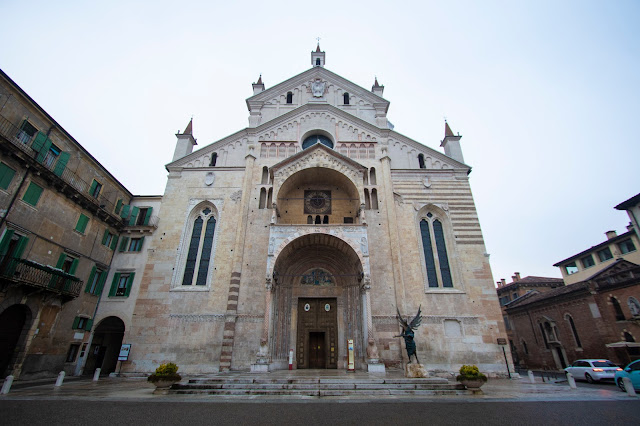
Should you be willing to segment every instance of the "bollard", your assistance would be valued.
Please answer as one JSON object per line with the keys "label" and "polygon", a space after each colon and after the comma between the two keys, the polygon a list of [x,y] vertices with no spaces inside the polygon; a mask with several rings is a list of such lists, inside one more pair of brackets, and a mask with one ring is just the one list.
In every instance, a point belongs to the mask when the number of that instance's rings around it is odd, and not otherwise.
{"label": "bollard", "polygon": [[65,372],[63,371],[62,370],[59,374],[55,384],[55,387],[61,387],[63,383],[65,375]]}
{"label": "bollard", "polygon": [[567,379],[569,386],[571,389],[575,389],[577,388],[574,377],[573,376],[571,373],[566,373]]}
{"label": "bollard", "polygon": [[528,372],[528,376],[531,383],[534,384],[535,384],[535,378],[533,373],[530,369]]}
{"label": "bollard", "polygon": [[101,370],[101,368],[97,368],[94,373],[93,380],[95,382],[97,382],[99,379],[100,374]]}
{"label": "bollard", "polygon": [[631,381],[628,377],[624,377],[622,378],[624,386],[628,396],[632,396],[633,397],[637,396],[637,395]]}
{"label": "bollard", "polygon": [[5,380],[3,384],[1,391],[0,389],[0,394],[4,395],[8,394],[12,385],[14,379],[14,375],[8,375]]}

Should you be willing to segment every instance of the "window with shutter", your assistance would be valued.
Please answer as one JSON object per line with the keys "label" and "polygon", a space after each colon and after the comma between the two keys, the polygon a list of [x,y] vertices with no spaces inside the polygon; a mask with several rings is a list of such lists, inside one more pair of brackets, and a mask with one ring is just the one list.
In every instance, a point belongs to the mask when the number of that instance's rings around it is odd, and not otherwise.
{"label": "window with shutter", "polygon": [[43,188],[33,182],[30,182],[29,186],[25,192],[23,196],[22,200],[31,205],[36,206],[43,191]]}
{"label": "window with shutter", "polygon": [[0,188],[7,190],[12,181],[15,175],[16,171],[4,163],[0,162]]}
{"label": "window with shutter", "polygon": [[77,222],[75,229],[77,231],[84,234],[88,223],[89,221],[89,217],[85,216],[84,214],[80,214],[80,216]]}

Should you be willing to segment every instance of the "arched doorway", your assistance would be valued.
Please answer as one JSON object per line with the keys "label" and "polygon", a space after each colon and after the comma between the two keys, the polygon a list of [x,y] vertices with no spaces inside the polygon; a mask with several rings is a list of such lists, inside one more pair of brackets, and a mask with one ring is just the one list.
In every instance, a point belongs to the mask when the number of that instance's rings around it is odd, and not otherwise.
{"label": "arched doorway", "polygon": [[364,361],[363,328],[363,313],[361,291],[363,272],[362,262],[352,247],[342,239],[326,233],[310,233],[291,241],[279,254],[274,266],[273,276],[275,285],[271,347],[274,364],[285,367],[291,347],[295,349],[294,365],[298,368],[346,368],[347,339],[354,339],[357,368]]}
{"label": "arched doorway", "polygon": [[107,375],[115,371],[117,364],[117,359],[122,343],[125,330],[125,324],[120,318],[111,316],[106,318],[99,323],[95,330],[89,354],[86,365],[84,369],[84,373],[90,375],[94,374],[96,368],[101,368],[101,374]]}
{"label": "arched doorway", "polygon": [[19,304],[15,304],[4,310],[0,316],[0,376],[3,378],[10,374],[13,366],[18,356],[17,348],[22,348],[26,340],[26,336],[32,321],[32,315],[31,311],[27,306]]}

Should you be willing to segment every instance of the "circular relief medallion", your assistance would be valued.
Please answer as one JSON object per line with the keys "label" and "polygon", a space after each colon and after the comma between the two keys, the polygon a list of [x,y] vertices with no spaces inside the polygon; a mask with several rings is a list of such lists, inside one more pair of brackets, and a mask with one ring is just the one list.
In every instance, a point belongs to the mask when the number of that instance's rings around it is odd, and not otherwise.
{"label": "circular relief medallion", "polygon": [[325,311],[329,312],[330,310],[330,304],[325,304],[325,308],[324,306]]}
{"label": "circular relief medallion", "polygon": [[310,305],[308,302],[307,304],[305,304],[304,309],[307,313],[310,309]]}

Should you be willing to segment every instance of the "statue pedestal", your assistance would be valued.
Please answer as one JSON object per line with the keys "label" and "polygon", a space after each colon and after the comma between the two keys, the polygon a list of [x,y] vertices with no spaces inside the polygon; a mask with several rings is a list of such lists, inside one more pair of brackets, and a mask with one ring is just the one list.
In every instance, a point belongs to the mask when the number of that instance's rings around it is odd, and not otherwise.
{"label": "statue pedestal", "polygon": [[408,364],[406,367],[405,376],[408,378],[427,378],[429,377],[428,373],[422,364]]}
{"label": "statue pedestal", "polygon": [[380,374],[385,374],[386,372],[385,366],[384,363],[383,363],[378,360],[369,360],[367,364],[369,373]]}
{"label": "statue pedestal", "polygon": [[251,365],[251,369],[250,372],[253,373],[265,373],[269,372],[269,364],[260,364],[256,363]]}

